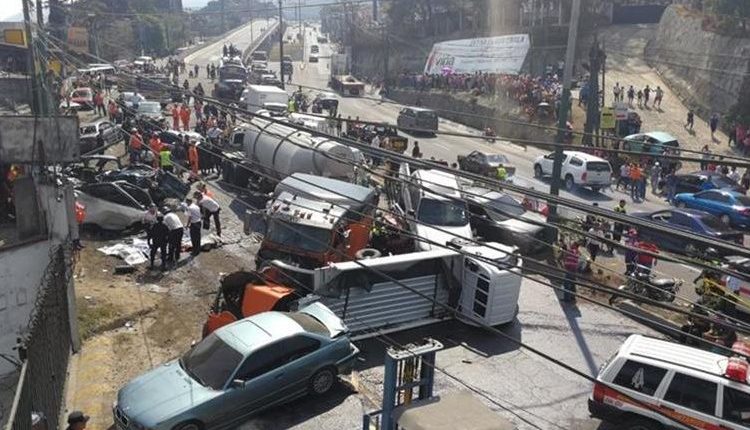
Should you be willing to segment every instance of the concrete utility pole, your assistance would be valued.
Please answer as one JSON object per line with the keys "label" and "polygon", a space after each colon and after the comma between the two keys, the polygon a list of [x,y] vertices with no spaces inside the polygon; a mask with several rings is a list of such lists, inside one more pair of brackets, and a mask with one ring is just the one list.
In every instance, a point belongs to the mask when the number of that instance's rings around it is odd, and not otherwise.
{"label": "concrete utility pole", "polygon": [[[566,52],[563,86],[559,111],[558,128],[557,134],[555,142],[562,146],[565,139],[567,121],[571,104],[571,86],[577,39],[578,25],[580,16],[581,0],[573,0]],[[550,194],[557,196],[559,194],[563,156],[563,150],[561,146],[557,146],[555,149],[554,161],[550,189]],[[549,204],[548,219],[553,219],[556,215],[556,205]]]}
{"label": "concrete utility pole", "polygon": [[603,56],[604,54],[600,47],[598,39],[595,37],[594,41],[589,53],[590,68],[589,73],[589,96],[587,102],[587,110],[586,121],[584,128],[583,144],[589,146],[593,146],[593,131],[598,128],[600,112],[599,83],[599,75],[601,68]]}
{"label": "concrete utility pole", "polygon": [[27,50],[27,72],[29,76],[32,98],[32,112],[37,115],[41,115],[41,88],[36,67],[34,42],[33,40],[31,22],[30,7],[29,2],[32,0],[22,0],[24,23],[24,29],[26,38]]}
{"label": "concrete utility pole", "polygon": [[[40,54],[39,57],[38,83],[39,81],[39,97],[40,107],[39,114],[44,115],[50,115],[50,101],[49,92],[51,82],[47,78],[47,53],[44,44],[39,44],[38,49]],[[36,0],[36,9],[38,34],[44,31],[43,6],[42,0]]]}
{"label": "concrete utility pole", "polygon": [[283,64],[284,50],[284,34],[283,13],[282,0],[279,0],[279,55],[280,75],[281,87],[285,90],[285,76]]}

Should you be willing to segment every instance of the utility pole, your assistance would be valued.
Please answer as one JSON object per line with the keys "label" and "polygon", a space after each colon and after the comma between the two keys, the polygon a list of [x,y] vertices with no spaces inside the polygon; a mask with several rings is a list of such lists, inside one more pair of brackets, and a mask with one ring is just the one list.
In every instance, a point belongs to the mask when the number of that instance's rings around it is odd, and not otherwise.
{"label": "utility pole", "polygon": [[226,32],[225,7],[225,0],[220,0],[221,21],[221,25],[222,33]]}
{"label": "utility pole", "polygon": [[[38,47],[40,53],[39,58],[38,80],[39,84],[39,96],[40,108],[39,113],[42,115],[50,115],[50,104],[49,91],[51,82],[47,78],[47,53],[44,44],[40,43]],[[42,0],[36,0],[37,30],[40,35],[44,30],[43,7]]]}
{"label": "utility pole", "polygon": [[[573,0],[566,52],[563,85],[560,108],[559,109],[558,128],[555,142],[559,145],[555,147],[553,168],[550,189],[550,195],[559,196],[563,156],[563,150],[561,146],[564,142],[567,129],[567,121],[571,104],[571,86],[577,39],[578,27],[581,5],[581,0]],[[556,205],[549,204],[548,220],[553,220],[556,215]]]}
{"label": "utility pole", "polygon": [[390,41],[389,34],[385,25],[385,24],[382,25],[384,41],[383,47],[384,46],[383,74],[383,84],[387,87],[387,81],[389,73],[389,61]]}
{"label": "utility pole", "polygon": [[373,21],[377,22],[378,20],[378,7],[377,0],[373,0],[372,13],[373,17]]}
{"label": "utility pole", "polygon": [[32,110],[34,114],[41,115],[41,88],[36,67],[34,41],[32,35],[31,19],[29,3],[32,0],[22,0],[24,23],[24,29],[27,40],[26,39],[27,49],[27,67],[30,81],[32,97]]}
{"label": "utility pole", "polygon": [[590,68],[589,73],[589,96],[587,102],[587,110],[586,121],[584,128],[583,144],[587,146],[593,146],[593,131],[598,128],[600,112],[599,81],[599,75],[602,62],[603,52],[600,48],[599,42],[596,36],[589,53]]}
{"label": "utility pole", "polygon": [[279,0],[279,55],[280,75],[281,87],[285,90],[285,76],[283,64],[284,50],[284,32],[283,15],[283,11],[282,0]]}

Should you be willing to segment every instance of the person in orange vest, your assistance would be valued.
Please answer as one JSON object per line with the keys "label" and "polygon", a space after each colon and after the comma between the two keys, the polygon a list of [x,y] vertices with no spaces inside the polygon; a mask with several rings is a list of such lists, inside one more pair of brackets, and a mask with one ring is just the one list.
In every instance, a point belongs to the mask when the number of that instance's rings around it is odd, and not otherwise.
{"label": "person in orange vest", "polygon": [[659,249],[654,243],[644,240],[640,240],[637,244],[637,248],[645,251],[650,253],[637,253],[636,260],[638,267],[643,273],[650,274],[652,269],[656,264],[656,257],[650,254],[659,254]]}
{"label": "person in orange vest", "polygon": [[632,163],[629,174],[630,175],[631,191],[631,197],[633,201],[638,201],[640,197],[640,182],[642,179],[642,172],[640,167],[636,163]]}
{"label": "person in orange vest", "polygon": [[194,142],[191,142],[189,146],[188,153],[188,160],[190,164],[191,172],[191,177],[197,179],[198,177],[199,164],[198,159],[198,154],[196,146]]}
{"label": "person in orange vest", "polygon": [[116,122],[118,110],[117,104],[112,100],[110,100],[108,104],[108,113],[110,121],[114,123]]}
{"label": "person in orange vest", "polygon": [[190,110],[186,104],[183,104],[180,113],[181,118],[183,125],[183,130],[185,131],[189,131],[190,115]]}
{"label": "person in orange vest", "polygon": [[130,163],[132,164],[140,162],[140,154],[143,148],[143,140],[140,134],[137,129],[133,128],[131,132],[129,144],[130,158]]}
{"label": "person in orange vest", "polygon": [[160,139],[156,133],[153,133],[149,141],[150,152],[154,155],[153,160],[153,167],[158,170],[159,166],[159,159],[162,146]]}
{"label": "person in orange vest", "polygon": [[180,110],[178,106],[178,104],[173,104],[171,112],[173,123],[172,129],[179,131],[180,129]]}

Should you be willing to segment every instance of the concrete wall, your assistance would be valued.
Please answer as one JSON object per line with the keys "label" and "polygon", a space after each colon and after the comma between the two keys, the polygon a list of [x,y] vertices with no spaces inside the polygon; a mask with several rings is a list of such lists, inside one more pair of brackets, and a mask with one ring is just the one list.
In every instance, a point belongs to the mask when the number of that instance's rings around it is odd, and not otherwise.
{"label": "concrete wall", "polygon": [[8,105],[31,104],[29,80],[25,77],[5,77],[0,79],[0,104],[8,106]]}
{"label": "concrete wall", "polygon": [[[69,238],[70,233],[77,235],[73,209],[73,191],[68,188],[58,189],[54,186],[42,185],[38,187],[39,202],[47,223],[49,236],[41,240],[0,249],[0,353],[17,358],[17,353],[13,350],[18,336],[26,332],[30,316],[34,308],[34,304],[40,289],[45,269],[50,261],[50,250]],[[16,369],[5,360],[0,359],[0,376],[11,372]],[[60,324],[69,324],[69,321],[60,321]],[[68,289],[72,291],[72,280]],[[70,314],[73,320],[76,313]]]}
{"label": "concrete wall", "polygon": [[726,114],[740,101],[746,101],[750,91],[750,78],[747,74],[750,70],[750,39],[733,38],[702,30],[702,16],[679,6],[670,6],[664,13],[660,22],[656,38],[650,42],[646,50],[647,60],[665,77],[671,88],[701,116],[706,117],[715,112]]}

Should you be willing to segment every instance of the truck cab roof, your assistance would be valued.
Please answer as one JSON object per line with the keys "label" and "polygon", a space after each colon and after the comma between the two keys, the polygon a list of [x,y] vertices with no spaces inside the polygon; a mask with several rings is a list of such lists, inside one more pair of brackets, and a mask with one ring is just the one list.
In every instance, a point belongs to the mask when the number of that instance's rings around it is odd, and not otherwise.
{"label": "truck cab roof", "polygon": [[330,230],[337,226],[338,222],[343,216],[347,212],[347,208],[324,201],[308,198],[286,191],[279,194],[270,204],[268,208],[268,212],[277,218],[287,221],[290,223],[310,226]]}
{"label": "truck cab roof", "polygon": [[329,203],[333,203],[339,205],[350,205],[354,204],[359,205],[370,202],[377,197],[377,191],[371,188],[366,187],[335,179],[302,173],[295,173],[280,182],[276,187],[275,196],[277,196],[284,192],[289,192]]}

